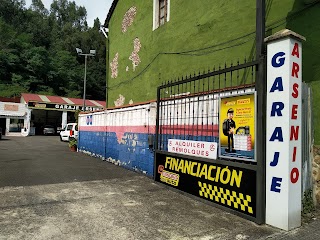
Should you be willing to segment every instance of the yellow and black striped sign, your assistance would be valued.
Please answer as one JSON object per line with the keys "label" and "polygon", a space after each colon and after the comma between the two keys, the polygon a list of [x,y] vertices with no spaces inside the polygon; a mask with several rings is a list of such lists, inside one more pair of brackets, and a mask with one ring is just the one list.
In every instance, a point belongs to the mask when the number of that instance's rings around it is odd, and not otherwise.
{"label": "yellow and black striped sign", "polygon": [[253,214],[253,210],[251,200],[251,196],[249,195],[245,195],[242,193],[238,193],[235,191],[230,191],[229,189],[225,189],[221,187],[213,186],[211,184],[203,183],[199,181],[198,183],[200,188],[199,193],[200,196],[211,200],[221,204],[226,205],[250,214]]}

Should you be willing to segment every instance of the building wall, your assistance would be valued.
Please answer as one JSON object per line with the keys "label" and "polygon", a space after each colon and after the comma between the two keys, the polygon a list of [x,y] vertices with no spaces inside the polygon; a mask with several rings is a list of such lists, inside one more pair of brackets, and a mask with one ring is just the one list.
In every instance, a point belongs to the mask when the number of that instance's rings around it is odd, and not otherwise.
{"label": "building wall", "polygon": [[[0,102],[0,118],[5,118],[5,135],[10,136],[27,136],[29,133],[30,129],[30,125],[31,111],[24,105],[26,104],[22,104],[11,102]],[[11,119],[18,121],[18,120],[22,121],[20,123],[12,124],[10,132],[10,123]],[[18,132],[12,132],[12,128],[20,129],[19,130]],[[21,132],[20,130],[21,127]]]}
{"label": "building wall", "polygon": [[[143,104],[143,105],[110,109],[101,112],[84,114],[79,114],[79,132],[78,149],[80,151],[124,167],[144,173],[153,177],[154,159],[154,150],[156,115],[156,103]],[[225,97],[252,92],[255,90],[249,88],[244,90],[231,91],[220,93],[212,93],[201,97],[197,96],[190,96],[175,100],[169,99],[161,104],[161,110],[168,116],[159,120],[161,136],[160,145],[160,150],[168,151],[168,139],[176,139],[212,142],[219,142],[219,97]],[[194,113],[199,113],[198,117],[194,117]],[[196,104],[201,100],[202,104]]]}
{"label": "building wall", "polygon": [[[107,80],[108,90],[108,105],[112,106],[151,100],[156,99],[156,88],[163,82],[178,78],[189,76],[197,73],[224,66],[225,62],[236,64],[238,60],[242,62],[245,57],[250,59],[254,57],[255,47],[254,41],[255,33],[255,1],[249,0],[238,1],[234,0],[229,1],[219,0],[215,1],[205,0],[198,1],[184,0],[170,1],[170,21],[153,31],[153,1],[121,0],[117,5],[109,24],[109,59],[113,69],[109,68]],[[315,118],[320,117],[320,110],[315,103],[320,100],[320,92],[314,90],[320,87],[320,63],[318,59],[320,48],[317,47],[320,31],[316,23],[320,21],[320,5],[318,0],[290,0],[276,1],[266,0],[266,12],[267,36],[285,28],[295,31],[307,38],[303,46],[303,80],[310,84],[313,90],[313,114]],[[122,32],[122,25],[125,14],[133,6],[132,24],[127,27],[127,31]],[[316,129],[315,138],[315,143],[320,145],[320,130]],[[134,56],[136,63],[135,69],[131,60]]]}
{"label": "building wall", "polygon": [[[306,37],[306,42],[303,43],[302,63],[303,73],[302,80],[308,84],[311,88],[312,96],[312,116],[314,120],[315,125],[314,130],[314,142],[316,145],[320,145],[320,128],[316,127],[316,122],[320,117],[320,109],[318,105],[320,101],[320,91],[317,89],[320,89],[320,63],[319,59],[320,53],[319,41],[320,37],[320,29],[317,24],[320,20],[320,0],[295,0],[291,10],[288,15],[293,15],[293,17],[287,17],[286,28],[290,29]],[[306,11],[300,11],[302,8],[310,6]],[[313,3],[313,5],[307,5],[304,3]]]}
{"label": "building wall", "polygon": [[153,176],[154,156],[152,145],[149,146],[148,137],[151,136],[154,140],[155,131],[156,107],[154,103],[153,103],[143,105],[104,111],[96,113],[79,115],[79,134],[78,149],[80,151],[124,167],[130,169],[145,173],[149,176]]}

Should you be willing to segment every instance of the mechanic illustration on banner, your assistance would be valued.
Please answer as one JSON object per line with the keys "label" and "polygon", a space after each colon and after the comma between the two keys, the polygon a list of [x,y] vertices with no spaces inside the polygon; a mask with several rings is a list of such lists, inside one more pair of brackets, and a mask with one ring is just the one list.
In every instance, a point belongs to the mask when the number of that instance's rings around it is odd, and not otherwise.
{"label": "mechanic illustration on banner", "polygon": [[236,125],[233,119],[234,111],[231,107],[227,112],[227,116],[228,118],[224,120],[223,125],[223,134],[228,137],[228,148],[224,150],[227,152],[235,152],[234,145],[234,141],[233,136],[235,132]]}
{"label": "mechanic illustration on banner", "polygon": [[240,95],[229,97],[221,98],[220,105],[220,127],[219,131],[220,147],[220,157],[225,158],[229,158],[254,161],[254,150],[255,116],[255,94],[247,94],[245,95]]}

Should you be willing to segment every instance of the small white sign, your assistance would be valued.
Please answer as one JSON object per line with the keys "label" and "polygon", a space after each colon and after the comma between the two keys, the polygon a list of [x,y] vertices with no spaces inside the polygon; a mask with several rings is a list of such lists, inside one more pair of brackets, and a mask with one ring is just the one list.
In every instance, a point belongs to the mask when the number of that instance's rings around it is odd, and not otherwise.
{"label": "small white sign", "polygon": [[217,143],[215,142],[194,141],[189,140],[169,139],[168,144],[168,151],[174,153],[182,154],[191,156],[195,156],[200,157],[212,159],[217,159]]}

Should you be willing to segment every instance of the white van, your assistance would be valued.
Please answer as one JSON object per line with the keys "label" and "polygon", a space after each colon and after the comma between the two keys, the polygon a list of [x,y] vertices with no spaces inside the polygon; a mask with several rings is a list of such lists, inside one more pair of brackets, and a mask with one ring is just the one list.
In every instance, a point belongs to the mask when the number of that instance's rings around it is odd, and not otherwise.
{"label": "white van", "polygon": [[76,139],[78,139],[78,127],[77,123],[68,123],[64,129],[60,131],[60,140],[63,141],[69,141],[69,138],[72,137]]}

